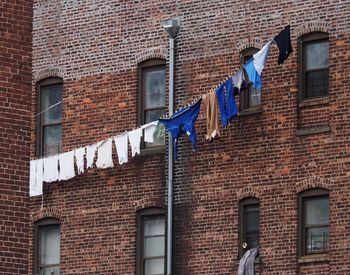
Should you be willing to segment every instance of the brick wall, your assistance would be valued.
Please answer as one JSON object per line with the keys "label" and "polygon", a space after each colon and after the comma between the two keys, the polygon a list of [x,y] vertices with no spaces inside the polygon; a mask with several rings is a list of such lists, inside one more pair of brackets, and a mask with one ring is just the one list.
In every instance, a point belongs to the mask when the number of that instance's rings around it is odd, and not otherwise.
{"label": "brick wall", "polygon": [[[33,64],[33,90],[36,81],[52,76],[62,77],[64,81],[63,111],[63,148],[69,150],[104,139],[111,135],[137,127],[137,63],[152,57],[167,58],[168,39],[160,24],[163,20],[176,16],[181,17],[181,29],[178,37],[176,67],[176,108],[203,94],[239,67],[239,51],[251,46],[261,47],[290,21],[294,51],[284,65],[277,65],[278,47],[272,46],[263,79],[262,112],[240,117],[224,130],[221,138],[211,143],[205,141],[205,119],[202,111],[196,124],[199,152],[191,152],[189,140],[183,137],[179,144],[179,161],[175,163],[174,216],[174,274],[235,274],[238,266],[238,204],[240,199],[253,195],[260,199],[260,253],[262,274],[350,274],[349,206],[350,128],[348,124],[350,102],[348,77],[350,41],[349,28],[350,10],[347,1],[106,1],[34,1]],[[128,164],[101,171],[93,169],[67,182],[44,184],[43,204],[40,198],[33,198],[30,203],[31,223],[48,216],[60,217],[61,223],[61,274],[135,274],[136,256],[136,219],[138,209],[154,206],[166,207],[166,153],[160,153],[131,158]],[[315,187],[330,189],[330,251],[327,258],[304,262],[297,257],[297,193]],[[298,37],[311,31],[324,31],[329,33],[330,47],[330,95],[326,101],[315,103],[311,106],[298,106]],[[300,130],[327,126],[331,130],[312,135],[299,135]],[[34,156],[35,120],[32,120],[32,156]],[[30,252],[29,267],[31,271],[33,258]],[[35,92],[32,99],[33,113],[36,99]]]}
{"label": "brick wall", "polygon": [[32,10],[32,1],[5,1],[0,2],[0,121],[0,239],[0,274],[26,274],[28,265],[28,223],[29,219],[28,204],[28,183],[30,147],[31,95],[31,50]]}

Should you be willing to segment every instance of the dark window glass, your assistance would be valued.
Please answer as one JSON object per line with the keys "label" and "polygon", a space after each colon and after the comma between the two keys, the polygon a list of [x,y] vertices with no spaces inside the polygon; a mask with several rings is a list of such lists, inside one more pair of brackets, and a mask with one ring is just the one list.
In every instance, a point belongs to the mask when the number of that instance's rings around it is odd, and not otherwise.
{"label": "dark window glass", "polygon": [[139,259],[138,274],[143,275],[159,275],[164,274],[165,270],[165,221],[164,214],[159,214],[163,211],[159,209],[148,209],[140,214],[139,251]]}
{"label": "dark window glass", "polygon": [[303,97],[304,99],[328,95],[329,91],[329,43],[327,35],[322,33],[315,33],[305,36],[301,39],[302,43],[302,67]]}
{"label": "dark window glass", "polygon": [[[242,89],[240,95],[240,110],[243,111],[247,109],[259,107],[261,104],[261,90],[253,87],[250,83],[246,89]],[[255,54],[259,50],[255,48],[249,48],[241,52],[241,61],[242,65],[243,65],[251,59],[253,58],[253,54]],[[247,75],[246,78],[248,80]]]}
{"label": "dark window glass", "polygon": [[36,224],[36,228],[35,259],[35,274],[46,275],[60,275],[60,228],[59,221],[55,219],[46,219]]}
{"label": "dark window glass", "polygon": [[319,189],[315,189],[302,193],[300,198],[301,202],[301,245],[302,249],[300,254],[303,255],[328,252],[329,244],[329,199],[327,191]]}
{"label": "dark window glass", "polygon": [[37,135],[38,139],[37,143],[38,149],[38,156],[44,156],[51,155],[60,153],[62,150],[62,103],[60,103],[62,100],[62,93],[63,87],[61,79],[50,79],[39,83],[38,87],[39,91],[39,99],[40,103],[38,109],[40,114],[38,117],[38,131]]}
{"label": "dark window glass", "polygon": [[245,252],[245,251],[249,249],[259,247],[259,228],[260,210],[259,203],[258,199],[252,198],[248,198],[240,202],[240,251],[241,257]]}
{"label": "dark window glass", "polygon": [[[166,74],[165,61],[156,59],[154,60],[150,60],[145,62],[140,65],[140,73],[141,77],[140,88],[140,104],[139,109],[140,113],[139,117],[140,123],[138,123],[142,125],[156,120],[166,113],[167,110],[166,105]],[[145,143],[144,146],[145,148],[163,145],[165,144],[165,128],[161,123],[158,127],[154,136],[154,144],[149,144]]]}

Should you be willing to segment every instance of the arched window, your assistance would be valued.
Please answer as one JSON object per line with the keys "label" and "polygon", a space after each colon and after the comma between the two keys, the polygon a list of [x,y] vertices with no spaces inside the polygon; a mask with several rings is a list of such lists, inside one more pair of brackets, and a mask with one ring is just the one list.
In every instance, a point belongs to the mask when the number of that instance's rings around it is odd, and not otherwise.
{"label": "arched window", "polygon": [[239,204],[240,213],[239,218],[240,223],[239,230],[239,252],[241,258],[245,252],[249,249],[258,247],[259,245],[260,209],[260,204],[259,199],[252,197],[247,197],[249,198],[242,199]]}
{"label": "arched window", "polygon": [[[138,125],[143,125],[156,120],[167,112],[166,101],[166,64],[164,59],[150,59],[139,64],[138,69],[138,91]],[[152,144],[143,143],[143,148],[147,148],[157,146],[165,145],[165,131],[164,126],[160,126],[161,128],[154,136],[154,143]]]}
{"label": "arched window", "polygon": [[60,274],[60,221],[55,218],[46,218],[35,223],[34,242],[34,274],[55,275]]}
{"label": "arched window", "polygon": [[38,83],[37,85],[38,103],[37,101],[38,109],[36,118],[37,120],[37,134],[36,132],[37,140],[37,157],[57,154],[62,151],[62,103],[63,83],[61,78],[48,78]]}
{"label": "arched window", "polygon": [[325,189],[314,188],[303,192],[299,194],[298,199],[299,232],[299,255],[301,256],[328,252],[329,246],[329,191]]}
{"label": "arched window", "polygon": [[299,61],[300,83],[301,99],[306,99],[324,96],[327,96],[329,92],[329,39],[327,33],[319,32],[314,32],[302,36],[299,40]]}
{"label": "arched window", "polygon": [[151,208],[142,210],[138,214],[138,231],[137,254],[137,275],[158,275],[165,274],[165,217],[163,209],[155,208]]}
{"label": "arched window", "polygon": [[[261,105],[261,90],[259,89],[254,88],[250,83],[247,88],[241,90],[240,97],[240,111],[243,112],[241,111],[257,108]],[[256,48],[251,47],[246,49],[241,52],[240,57],[240,63],[243,65],[251,59],[252,59],[254,54],[260,51]],[[247,75],[245,78],[247,79]]]}

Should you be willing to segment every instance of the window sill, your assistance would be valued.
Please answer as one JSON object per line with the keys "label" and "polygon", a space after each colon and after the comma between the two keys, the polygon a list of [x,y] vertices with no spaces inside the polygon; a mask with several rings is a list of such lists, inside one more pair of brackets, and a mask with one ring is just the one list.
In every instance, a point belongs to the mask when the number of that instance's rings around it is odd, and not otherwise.
{"label": "window sill", "polygon": [[238,113],[238,116],[245,116],[257,114],[261,114],[263,111],[262,107],[260,106],[257,107],[246,109]]}
{"label": "window sill", "polygon": [[322,254],[310,255],[300,257],[298,260],[298,263],[301,264],[311,263],[324,262],[328,262],[329,260],[328,254],[326,253]]}
{"label": "window sill", "polygon": [[296,135],[299,136],[305,136],[310,135],[323,133],[327,133],[331,132],[331,130],[330,126],[326,125],[328,126],[319,127],[307,128],[297,129],[296,131]]}
{"label": "window sill", "polygon": [[165,146],[161,146],[153,148],[147,148],[141,149],[140,154],[139,156],[143,156],[159,154],[165,154],[166,152],[166,150],[167,146],[163,145]]}
{"label": "window sill", "polygon": [[307,99],[303,99],[300,103],[299,101],[298,107],[302,108],[305,107],[315,106],[319,105],[328,104],[329,102],[329,96],[325,96],[321,97]]}

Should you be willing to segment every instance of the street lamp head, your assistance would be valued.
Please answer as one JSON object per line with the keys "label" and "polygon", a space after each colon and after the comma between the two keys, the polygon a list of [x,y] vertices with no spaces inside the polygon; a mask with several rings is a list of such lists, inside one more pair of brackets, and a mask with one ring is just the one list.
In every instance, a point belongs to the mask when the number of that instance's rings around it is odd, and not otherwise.
{"label": "street lamp head", "polygon": [[180,19],[178,18],[175,18],[168,20],[163,23],[163,26],[167,32],[169,34],[170,38],[176,38],[177,35],[180,28]]}

